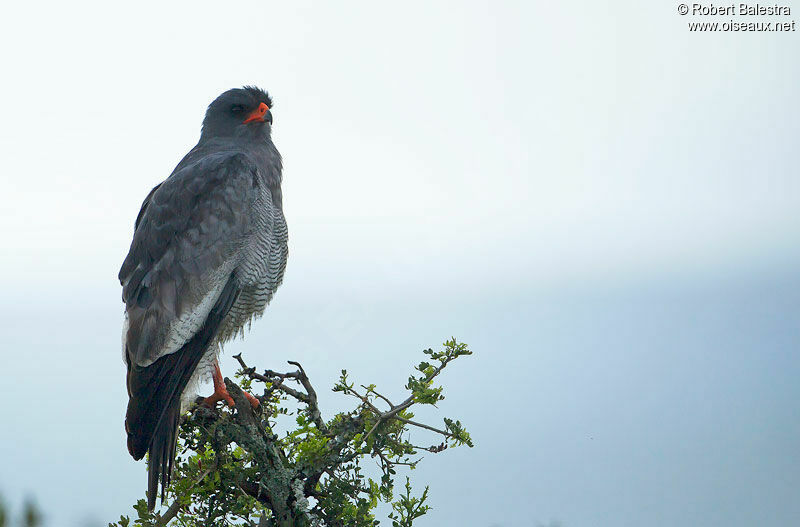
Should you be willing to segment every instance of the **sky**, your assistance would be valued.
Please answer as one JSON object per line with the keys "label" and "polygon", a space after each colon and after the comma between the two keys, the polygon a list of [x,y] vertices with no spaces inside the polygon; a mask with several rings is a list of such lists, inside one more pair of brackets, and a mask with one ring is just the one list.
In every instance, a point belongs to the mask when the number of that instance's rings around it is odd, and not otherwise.
{"label": "sky", "polygon": [[673,2],[205,2],[8,3],[0,7],[2,192],[0,262],[0,343],[5,373],[0,388],[0,497],[16,511],[28,495],[44,509],[48,527],[107,525],[145,494],[145,467],[128,457],[122,425],[127,398],[120,346],[122,307],[117,276],[141,201],[196,142],[205,108],[223,90],[252,83],[269,90],[275,100],[273,138],[284,159],[284,207],[290,234],[290,255],[283,287],[245,340],[227,346],[222,370],[232,373],[236,351],[259,367],[281,369],[289,359],[303,362],[330,416],[349,403],[330,391],[341,369],[398,397],[422,350],[454,336],[469,344],[475,355],[455,362],[444,374],[446,401],[426,418],[459,417],[477,445],[427,457],[413,474],[417,485],[430,484],[433,509],[419,526],[780,526],[800,524],[800,353],[800,178],[797,170],[799,51],[798,33],[691,33],[688,22],[729,20],[679,15]]}

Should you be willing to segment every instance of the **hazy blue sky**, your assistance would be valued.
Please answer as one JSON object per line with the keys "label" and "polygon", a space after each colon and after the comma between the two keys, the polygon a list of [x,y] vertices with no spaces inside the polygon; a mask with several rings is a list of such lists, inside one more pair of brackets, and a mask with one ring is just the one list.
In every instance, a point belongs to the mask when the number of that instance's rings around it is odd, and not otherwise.
{"label": "hazy blue sky", "polygon": [[461,417],[477,446],[427,457],[414,477],[430,486],[434,508],[419,526],[532,526],[557,520],[565,527],[800,525],[800,179],[798,172],[800,42],[797,33],[691,33],[675,2],[629,2],[178,2],[13,4],[0,8],[2,192],[0,266],[0,347],[5,364],[0,390],[0,496],[16,505],[32,494],[47,513],[49,526],[106,525],[144,494],[146,469],[127,455],[122,424],[127,399],[120,345],[122,306],[117,276],[141,201],[196,141],[206,105],[224,89],[255,83],[274,95],[274,139],[285,160],[285,208],[290,230],[290,257],[284,285],[247,338],[226,350],[222,369],[233,372],[232,352],[243,351],[250,362],[279,370],[288,358],[304,363],[331,414],[348,403],[328,390],[341,368],[398,396],[421,351],[455,334],[476,352],[447,371],[442,415]]}

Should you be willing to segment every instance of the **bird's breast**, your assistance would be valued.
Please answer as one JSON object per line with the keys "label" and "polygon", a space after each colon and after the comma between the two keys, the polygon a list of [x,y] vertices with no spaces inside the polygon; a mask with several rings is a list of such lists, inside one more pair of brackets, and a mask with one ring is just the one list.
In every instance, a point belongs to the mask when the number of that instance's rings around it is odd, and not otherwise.
{"label": "bird's breast", "polygon": [[254,318],[260,317],[276,291],[282,282],[288,255],[288,230],[281,208],[273,204],[271,197],[267,191],[263,196],[261,201],[256,208],[259,212],[254,219],[254,230],[242,252],[242,261],[235,272],[241,288],[238,298],[232,307],[220,337],[221,342],[228,340],[244,330]]}

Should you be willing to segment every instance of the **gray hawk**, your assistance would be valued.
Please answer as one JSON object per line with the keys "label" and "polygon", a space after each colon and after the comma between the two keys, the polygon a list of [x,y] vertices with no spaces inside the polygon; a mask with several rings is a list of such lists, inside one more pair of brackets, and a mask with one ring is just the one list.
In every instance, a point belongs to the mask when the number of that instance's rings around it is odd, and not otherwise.
{"label": "gray hawk", "polygon": [[[212,376],[215,393],[204,401],[212,405],[220,400],[233,403],[225,388],[217,359],[220,345],[242,332],[245,325],[263,313],[283,279],[288,251],[288,232],[282,208],[282,159],[271,139],[273,101],[265,91],[254,87],[228,90],[209,104],[198,143],[180,162],[169,177],[148,193],[136,219],[132,244],[119,272],[125,311],[123,330],[123,352],[127,370],[128,405],[125,421],[128,451],[137,460],[149,453],[148,484],[148,506],[152,511],[160,483],[162,501],[173,470],[179,414],[194,394],[194,385]],[[259,402],[250,395],[251,405]]]}

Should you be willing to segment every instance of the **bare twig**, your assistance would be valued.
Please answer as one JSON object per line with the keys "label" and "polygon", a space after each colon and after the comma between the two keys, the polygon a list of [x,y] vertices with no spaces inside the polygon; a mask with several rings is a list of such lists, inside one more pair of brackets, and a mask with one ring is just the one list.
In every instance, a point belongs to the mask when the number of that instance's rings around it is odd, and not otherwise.
{"label": "bare twig", "polygon": [[372,393],[379,398],[385,401],[390,407],[390,408],[394,408],[395,406],[388,398],[379,393],[375,390],[371,389],[364,385],[360,385],[366,390],[367,390],[367,393]]}
{"label": "bare twig", "polygon": [[321,415],[318,405],[317,395],[301,364],[295,361],[286,361],[290,364],[297,366],[300,374],[299,381],[305,389],[308,395],[308,401],[306,401],[309,408],[309,413],[312,420],[320,431],[327,433],[327,427]]}
{"label": "bare twig", "polygon": [[351,387],[347,387],[343,392],[347,395],[347,394],[352,395],[360,400],[374,412],[378,415],[381,415],[382,413],[367,397],[360,394],[354,389]]}
{"label": "bare twig", "polygon": [[395,420],[396,419],[404,423],[426,429],[443,435],[448,438],[453,437],[453,434],[437,428],[421,423],[404,418],[399,416],[395,416]]}
{"label": "bare twig", "polygon": [[[264,374],[257,373],[254,368],[248,367],[242,358],[240,353],[233,356],[241,365],[245,374],[252,378],[271,385],[275,388],[285,393],[306,404],[312,404],[311,397],[289,387],[284,385],[283,382],[286,378],[296,379],[299,383],[304,375],[301,371],[285,373],[281,373],[270,370],[265,370]],[[313,397],[316,398],[316,393]]]}
{"label": "bare twig", "polygon": [[378,413],[378,420],[368,432],[364,437],[364,441],[375,431],[380,424],[396,416],[396,414],[409,407],[415,403],[413,394],[402,403],[388,411],[383,413]]}
{"label": "bare twig", "polygon": [[448,448],[447,442],[444,442],[439,445],[434,445],[429,447],[425,447],[411,444],[410,446],[414,449],[418,450],[422,450],[433,453],[439,453]]}

